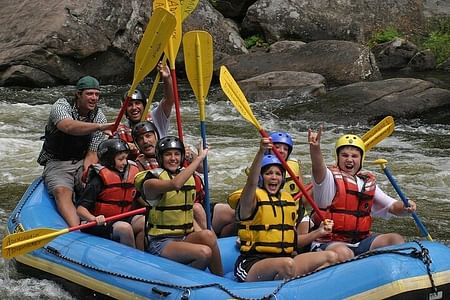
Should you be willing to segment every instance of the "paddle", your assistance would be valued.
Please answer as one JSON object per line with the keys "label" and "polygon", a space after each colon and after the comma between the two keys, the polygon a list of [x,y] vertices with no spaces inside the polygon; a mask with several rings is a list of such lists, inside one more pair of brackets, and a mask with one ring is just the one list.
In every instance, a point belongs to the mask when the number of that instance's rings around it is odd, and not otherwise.
{"label": "paddle", "polygon": [[[409,207],[410,206],[408,200],[408,199],[402,191],[400,187],[391,173],[388,169],[386,165],[387,165],[387,160],[383,159],[378,159],[370,163],[381,165],[380,166],[381,168],[392,185],[403,202],[405,207]],[[416,213],[417,212],[412,212],[412,216],[416,224],[422,235],[428,239],[429,241],[433,241],[431,236],[425,227]]]}
{"label": "paddle", "polygon": [[[248,103],[243,93],[234,79],[225,66],[221,66],[220,71],[220,78],[219,78],[222,89],[227,96],[233,104],[243,117],[257,128],[262,137],[270,138],[265,130],[263,129],[254,116]],[[272,151],[280,161],[285,169],[290,175],[301,191],[313,209],[314,209],[321,220],[324,220],[323,214],[321,212],[314,201],[308,193],[303,185],[298,179],[294,173],[275,147],[273,147]]]}
{"label": "paddle", "polygon": [[112,131],[115,132],[124,114],[133,93],[138,85],[143,79],[156,65],[162,54],[164,48],[167,43],[176,24],[176,20],[174,16],[165,9],[160,8],[155,10],[152,15],[136,52],[135,59],[134,77],[133,81],[117,117]]}
{"label": "paddle", "polygon": [[[150,107],[157,89],[160,79],[160,73],[158,72],[153,83],[151,90],[147,99],[147,103],[144,109],[141,119],[141,121],[145,121],[147,118],[148,112]],[[181,2],[182,18],[182,22],[189,16],[196,7],[198,4],[199,0],[183,0]],[[162,60],[165,63],[167,59],[168,58],[165,54]]]}
{"label": "paddle", "polygon": [[[47,228],[37,228],[27,231],[10,234],[3,238],[2,243],[2,256],[5,258],[14,258],[12,257],[23,255],[36,249],[43,247],[57,236],[74,231],[88,228],[96,226],[96,221],[92,221],[87,223],[59,230]],[[106,218],[105,221],[109,222],[121,219],[141,213],[145,213],[146,208],[141,208]]]}
{"label": "paddle", "polygon": [[[198,101],[200,116],[200,126],[203,143],[203,147],[207,148],[205,119],[206,115],[205,110],[205,100],[211,83],[213,71],[213,42],[212,37],[207,31],[190,31],[183,36],[183,48],[185,60],[185,64],[188,80]],[[203,165],[204,184],[205,196],[205,208],[207,219],[207,225],[208,229],[211,229],[211,219],[209,195],[208,172],[208,166],[207,157],[204,158]]]}
{"label": "paddle", "polygon": [[367,132],[361,137],[364,142],[366,152],[367,151],[368,151],[377,144],[385,138],[390,135],[391,135],[394,130],[394,126],[395,126],[393,117],[391,116],[387,116]]}
{"label": "paddle", "polygon": [[180,107],[179,92],[178,94],[177,81],[175,67],[176,57],[181,41],[182,32],[181,21],[182,16],[181,13],[181,7],[180,0],[153,0],[153,6],[155,10],[160,7],[164,7],[174,15],[176,19],[176,25],[171,37],[168,42],[164,52],[168,59],[171,73],[172,81],[172,85],[175,101],[176,120],[177,124],[178,136],[181,142],[183,142],[183,135],[181,118]]}

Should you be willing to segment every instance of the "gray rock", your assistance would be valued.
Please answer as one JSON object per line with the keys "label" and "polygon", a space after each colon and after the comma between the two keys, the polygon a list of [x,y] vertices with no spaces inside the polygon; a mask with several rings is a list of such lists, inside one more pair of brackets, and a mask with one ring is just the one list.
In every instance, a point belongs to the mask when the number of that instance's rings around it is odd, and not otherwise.
{"label": "gray rock", "polygon": [[373,55],[367,47],[352,42],[327,40],[321,40],[308,43],[295,49],[291,49],[281,53],[261,53],[261,52],[225,57],[216,63],[216,70],[221,65],[226,65],[236,80],[243,80],[263,74],[275,71],[289,71],[317,73],[325,77],[328,83],[333,85],[337,84],[339,85],[352,83],[364,80],[377,80],[381,79],[381,75],[375,62]]}
{"label": "gray rock", "polygon": [[374,120],[387,115],[391,115],[396,118],[424,118],[431,123],[444,123],[448,124],[450,121],[450,91],[442,88],[437,88],[433,83],[419,79],[409,78],[395,78],[371,82],[360,82],[340,87],[329,92],[312,103],[301,105],[301,111],[292,110],[295,114],[307,112],[310,117],[317,120],[326,119],[336,123],[356,125],[359,122],[365,122]]}
{"label": "gray rock", "polygon": [[249,100],[250,101],[262,101],[270,99],[281,99],[294,96],[309,97],[322,95],[326,93],[325,86],[325,79],[322,75],[318,74],[304,72],[282,71],[272,72],[247,79],[239,82],[239,85]]}
{"label": "gray rock", "polygon": [[[120,1],[112,0],[92,1],[50,0],[46,1],[30,0],[25,2],[11,1],[3,1],[0,22],[0,72],[0,86],[17,85],[33,87],[43,87],[61,84],[73,84],[82,76],[89,74],[96,77],[103,83],[131,83],[133,77],[135,52],[147,25],[151,11],[151,3],[143,0]],[[235,29],[211,5],[207,0],[201,0],[193,14],[184,22],[184,30],[207,30],[214,36],[214,47],[216,51],[231,54],[246,53],[244,42]]]}

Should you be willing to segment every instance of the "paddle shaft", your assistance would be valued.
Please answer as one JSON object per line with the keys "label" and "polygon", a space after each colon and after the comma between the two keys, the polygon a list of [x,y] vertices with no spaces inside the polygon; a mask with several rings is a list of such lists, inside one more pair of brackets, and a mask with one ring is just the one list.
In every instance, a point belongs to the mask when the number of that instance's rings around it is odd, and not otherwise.
{"label": "paddle shaft", "polygon": [[[209,190],[208,170],[209,172],[207,156],[203,161],[204,187],[205,196],[205,200],[204,202],[207,221],[207,228],[211,230],[211,218]],[[206,135],[206,129],[205,122],[201,120],[200,125],[201,133],[203,144],[203,148],[207,148]]]}
{"label": "paddle shaft", "polygon": [[[381,165],[383,171],[397,193],[403,202],[405,207],[410,207],[408,199],[404,193],[402,191],[394,178],[388,169],[385,165]],[[416,224],[423,236],[427,238],[428,240],[432,241],[432,237],[431,236],[420,219],[416,213],[417,212],[412,212],[412,216]]]}
{"label": "paddle shaft", "polygon": [[[118,220],[132,216],[138,214],[146,212],[146,208],[141,208],[139,209],[138,209],[123,213],[105,218],[105,222],[110,222]],[[85,229],[88,228],[93,227],[98,224],[97,223],[96,221],[90,221],[90,222],[76,226],[68,228],[68,232]]]}
{"label": "paddle shaft", "polygon": [[[3,239],[2,246],[2,257],[9,258],[25,254],[39,248],[43,247],[56,237],[73,231],[89,228],[97,225],[97,221],[92,221],[87,223],[59,230],[44,228],[37,228],[27,231],[10,234]],[[147,208],[141,208],[135,210],[109,217],[105,219],[106,222],[110,222],[145,212]],[[12,240],[14,243],[9,244]]]}
{"label": "paddle shaft", "polygon": [[[151,90],[147,99],[147,102],[141,117],[141,121],[146,121],[149,110],[153,101],[153,99],[161,77],[160,72],[157,72],[156,76],[153,83]],[[164,56],[162,61],[165,63],[167,59],[166,56]]]}
{"label": "paddle shaft", "polygon": [[[292,170],[276,148],[277,147],[272,147],[272,151],[276,156],[282,164],[285,169],[289,174],[301,191],[305,197],[308,202],[317,214],[322,222],[324,219],[324,217],[321,211],[317,205],[308,193],[304,186],[299,180],[296,175]],[[262,136],[266,138],[271,138],[270,137],[264,129],[260,128],[259,131],[261,135]]]}

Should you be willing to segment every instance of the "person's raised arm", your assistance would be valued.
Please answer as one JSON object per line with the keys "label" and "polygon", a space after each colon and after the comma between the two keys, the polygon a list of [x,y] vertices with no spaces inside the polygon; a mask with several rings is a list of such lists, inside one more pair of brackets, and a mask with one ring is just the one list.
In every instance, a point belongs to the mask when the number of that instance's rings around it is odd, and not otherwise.
{"label": "person's raised arm", "polygon": [[160,105],[162,105],[163,110],[167,118],[170,117],[170,116],[175,99],[172,84],[173,84],[169,67],[161,62],[160,61],[157,67],[163,80],[163,85],[164,97],[161,102]]}
{"label": "person's raised arm", "polygon": [[242,192],[239,203],[239,219],[243,220],[249,218],[253,212],[256,206],[256,191],[261,170],[261,163],[264,156],[264,153],[272,148],[272,144],[270,138],[261,138],[260,146],[255,156],[251,166],[248,173],[247,180]]}
{"label": "person's raised arm", "polygon": [[175,190],[180,190],[191,176],[192,176],[198,166],[203,160],[206,156],[208,152],[207,148],[203,149],[199,149],[199,153],[197,157],[193,160],[191,164],[184,169],[171,180],[163,180],[155,178],[150,178],[144,182],[143,187],[144,192],[147,199],[155,199],[160,195],[167,192]]}
{"label": "person's raised arm", "polygon": [[327,168],[323,157],[321,152],[320,143],[323,128],[322,124],[319,128],[318,132],[315,132],[308,128],[308,142],[310,146],[310,154],[312,166],[312,175],[316,183],[320,184],[324,180],[326,173]]}

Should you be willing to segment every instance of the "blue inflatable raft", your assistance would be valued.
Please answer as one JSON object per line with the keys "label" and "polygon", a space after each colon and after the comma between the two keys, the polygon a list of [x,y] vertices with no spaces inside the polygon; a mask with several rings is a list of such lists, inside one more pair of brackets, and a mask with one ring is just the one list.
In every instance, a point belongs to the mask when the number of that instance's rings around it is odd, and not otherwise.
{"label": "blue inflatable raft", "polygon": [[[137,250],[109,240],[75,231],[56,237],[44,247],[14,258],[19,263],[43,271],[112,298],[123,299],[215,299],[385,299],[450,299],[450,248],[438,242],[420,241],[383,249],[328,268],[286,281],[239,283],[234,279],[232,273],[234,262],[239,253],[235,245],[235,238],[224,238],[219,241],[226,276],[222,277]],[[32,183],[9,218],[7,228],[9,233],[38,228],[49,228],[58,229],[67,228],[67,225],[56,211],[54,202],[49,196],[40,177]]]}

